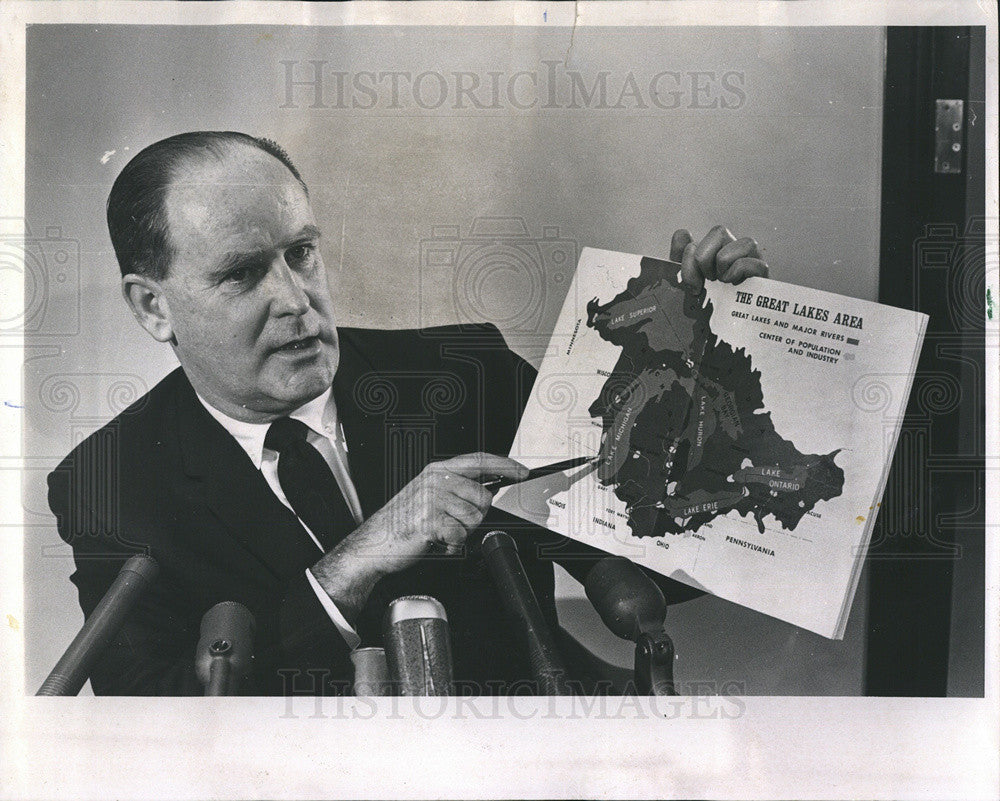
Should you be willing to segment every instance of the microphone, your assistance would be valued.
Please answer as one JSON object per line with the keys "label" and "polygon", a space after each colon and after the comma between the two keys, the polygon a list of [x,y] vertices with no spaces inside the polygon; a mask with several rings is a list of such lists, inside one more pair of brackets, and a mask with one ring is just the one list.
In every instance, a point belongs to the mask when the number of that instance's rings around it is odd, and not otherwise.
{"label": "microphone", "polygon": [[112,584],[37,692],[37,696],[59,696],[76,695],[85,683],[94,664],[119,631],[133,608],[143,593],[154,580],[160,570],[154,558],[144,555],[137,555],[130,558],[123,566]]}
{"label": "microphone", "polygon": [[631,561],[623,557],[606,557],[598,562],[588,573],[585,579],[585,591],[588,598],[608,628],[620,638],[634,641],[640,633],[662,630],[666,615],[666,603],[661,590],[642,570]]}
{"label": "microphone", "polygon": [[395,683],[398,696],[444,696],[452,694],[452,658],[447,615],[442,603],[425,594],[399,597],[389,605],[386,616],[385,635],[387,664],[391,680]]}
{"label": "microphone", "polygon": [[206,612],[201,621],[200,636],[195,653],[195,669],[198,679],[205,688],[204,696],[221,696],[236,695],[241,681],[249,674],[253,661],[253,643],[255,624],[254,617],[244,605],[231,601],[225,601],[215,605]]}
{"label": "microphone", "polygon": [[588,573],[585,580],[585,590],[587,597],[607,627],[620,638],[635,642],[635,678],[639,694],[675,695],[673,676],[674,646],[664,629],[666,605],[662,592],[649,576],[631,561],[623,557],[606,557],[597,563]]}
{"label": "microphone", "polygon": [[389,680],[386,653],[383,648],[375,647],[356,648],[350,655],[354,668],[353,694],[358,697],[368,697],[389,695]]}
{"label": "microphone", "polygon": [[510,535],[503,531],[495,530],[486,534],[482,541],[483,558],[497,588],[506,611],[519,620],[526,638],[529,658],[532,671],[541,695],[571,695],[566,679],[566,671],[546,622],[517,552],[516,545]]}

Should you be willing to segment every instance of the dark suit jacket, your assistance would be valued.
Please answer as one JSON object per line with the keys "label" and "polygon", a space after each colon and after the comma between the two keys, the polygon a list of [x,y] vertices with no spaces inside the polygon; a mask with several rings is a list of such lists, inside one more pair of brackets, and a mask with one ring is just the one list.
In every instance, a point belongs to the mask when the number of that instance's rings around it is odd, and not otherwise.
{"label": "dark suit jacket", "polygon": [[[352,674],[348,648],[315,596],[304,571],[320,557],[293,514],[276,497],[240,446],[202,407],[183,371],[178,368],[126,411],[77,446],[49,476],[49,504],[57,518],[60,536],[73,547],[81,608],[89,616],[128,557],[141,551],[155,557],[161,573],[90,678],[97,694],[198,694],[192,662],[202,615],[216,603],[231,599],[245,604],[256,618],[255,668],[246,692],[257,694],[344,692]],[[350,469],[366,519],[431,461],[478,450],[507,454],[536,373],[508,349],[492,325],[412,331],[340,330],[340,362],[333,389],[349,449]],[[515,536],[532,585],[551,623],[555,623],[551,559],[555,555],[579,578],[599,554],[494,510],[469,542],[467,558],[430,557],[377,585],[357,627],[365,644],[379,644],[382,615],[389,600],[404,594],[431,594],[448,609],[456,680],[471,683],[470,691],[501,694],[531,674],[518,629],[506,615],[475,548],[484,531],[501,526]]]}

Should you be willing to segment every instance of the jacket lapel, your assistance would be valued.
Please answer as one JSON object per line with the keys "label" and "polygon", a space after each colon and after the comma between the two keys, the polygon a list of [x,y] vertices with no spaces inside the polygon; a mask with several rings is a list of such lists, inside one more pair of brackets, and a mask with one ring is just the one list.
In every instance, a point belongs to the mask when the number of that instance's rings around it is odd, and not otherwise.
{"label": "jacket lapel", "polygon": [[[182,372],[178,397],[178,428],[185,472],[192,481],[192,492],[196,493],[234,538],[276,576],[284,580],[315,562],[320,553],[290,510],[279,501],[243,449],[204,408]],[[387,496],[386,425],[386,417],[365,393],[365,379],[379,374],[374,362],[381,360],[370,352],[370,343],[360,342],[356,332],[340,329],[340,361],[333,385],[334,398],[348,448],[349,468],[365,520],[385,504]]]}
{"label": "jacket lapel", "polygon": [[190,480],[191,492],[200,498],[218,520],[220,525],[268,570],[281,580],[287,580],[316,561],[321,554],[292,512],[279,501],[243,449],[202,406],[189,382],[184,377],[178,395],[178,428],[185,472]]}
{"label": "jacket lapel", "polygon": [[386,503],[387,476],[385,415],[376,413],[377,404],[371,403],[365,388],[365,378],[374,376],[378,370],[353,333],[341,330],[340,335],[340,361],[333,385],[334,398],[348,448],[349,469],[366,519]]}

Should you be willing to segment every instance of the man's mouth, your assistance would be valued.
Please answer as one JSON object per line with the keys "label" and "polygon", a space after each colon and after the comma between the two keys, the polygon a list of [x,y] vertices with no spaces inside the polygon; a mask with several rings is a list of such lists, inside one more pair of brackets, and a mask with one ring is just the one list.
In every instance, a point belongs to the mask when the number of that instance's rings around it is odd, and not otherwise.
{"label": "man's mouth", "polygon": [[293,353],[312,350],[319,345],[319,336],[311,336],[293,340],[277,348],[277,352]]}

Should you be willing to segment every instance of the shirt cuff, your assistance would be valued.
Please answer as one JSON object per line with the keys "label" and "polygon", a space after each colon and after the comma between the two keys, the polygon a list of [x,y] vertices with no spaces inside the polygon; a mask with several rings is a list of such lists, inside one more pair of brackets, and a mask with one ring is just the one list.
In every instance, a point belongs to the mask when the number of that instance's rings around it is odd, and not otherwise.
{"label": "shirt cuff", "polygon": [[357,648],[360,643],[360,638],[356,631],[350,626],[334,602],[320,585],[310,569],[306,569],[306,575],[309,583],[327,614],[351,650]]}

